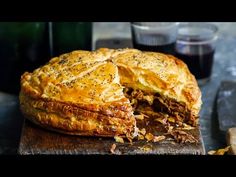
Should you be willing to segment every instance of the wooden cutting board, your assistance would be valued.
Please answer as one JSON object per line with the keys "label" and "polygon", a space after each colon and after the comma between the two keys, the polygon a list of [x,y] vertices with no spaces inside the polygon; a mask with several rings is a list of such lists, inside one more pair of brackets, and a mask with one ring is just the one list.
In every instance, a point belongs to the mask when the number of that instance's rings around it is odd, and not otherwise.
{"label": "wooden cutting board", "polygon": [[18,151],[19,154],[24,155],[49,154],[61,154],[65,155],[70,154],[88,154],[86,155],[95,154],[111,154],[110,150],[113,143],[117,144],[116,145],[115,154],[133,155],[142,154],[171,154],[175,155],[180,154],[192,154],[201,155],[205,154],[205,150],[203,144],[200,132],[198,128],[192,131],[192,135],[199,139],[199,143],[195,144],[191,144],[189,143],[185,144],[181,144],[177,143],[172,140],[165,140],[161,142],[156,143],[152,143],[144,141],[134,141],[132,145],[128,142],[123,143],[125,144],[118,143],[112,138],[81,137],[77,136],[66,135],[46,130],[38,126],[33,124],[27,120],[25,120],[22,131],[21,139]]}
{"label": "wooden cutting board", "polygon": [[[186,143],[188,144],[181,144],[177,143],[173,140],[165,140],[157,143],[153,143],[144,141],[134,141],[132,145],[128,142],[123,143],[125,144],[118,143],[112,138],[83,137],[78,136],[66,135],[46,130],[39,127],[26,120],[23,126],[20,144],[19,146],[18,153],[23,155],[40,154],[88,154],[111,154],[110,150],[112,145],[112,144],[116,144],[115,154],[133,155],[140,154],[174,154],[172,155],[181,154],[197,154],[201,155],[205,154],[205,150],[200,131],[198,127],[190,132],[199,142],[194,144]],[[95,49],[103,47],[114,48],[125,48],[127,47],[132,48],[132,43],[131,39],[121,38],[113,38],[111,39],[101,39],[97,41],[96,40]],[[153,134],[162,134],[159,132],[152,132],[154,128],[151,127],[150,130]],[[155,130],[157,128],[155,124]]]}

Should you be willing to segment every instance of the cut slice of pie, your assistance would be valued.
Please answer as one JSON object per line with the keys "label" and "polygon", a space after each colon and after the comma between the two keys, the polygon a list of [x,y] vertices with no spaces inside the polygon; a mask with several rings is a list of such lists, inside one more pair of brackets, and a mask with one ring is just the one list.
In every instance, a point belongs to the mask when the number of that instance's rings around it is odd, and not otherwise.
{"label": "cut slice of pie", "polygon": [[191,125],[197,125],[198,116],[202,102],[201,99],[201,93],[194,76],[190,72],[186,64],[180,60],[171,55],[166,55],[161,53],[149,52],[143,52],[136,50],[128,50],[130,51],[118,55],[114,60],[118,67],[120,78],[120,83],[126,88],[126,97],[127,97],[137,104],[142,106],[151,108],[155,112],[163,112],[175,117],[177,121],[189,123]]}
{"label": "cut slice of pie", "polygon": [[37,69],[31,73],[25,72],[21,78],[20,106],[23,113],[27,118],[35,123],[52,130],[64,133],[76,135],[99,136],[113,137],[118,135],[130,138],[135,137],[137,133],[136,120],[134,114],[139,114],[143,112],[162,112],[170,115],[178,121],[196,125],[201,104],[201,92],[194,77],[183,62],[172,56],[159,53],[149,52],[144,52],[134,49],[120,49],[116,50],[103,48],[92,52],[86,51],[75,51],[53,58],[45,65]]}

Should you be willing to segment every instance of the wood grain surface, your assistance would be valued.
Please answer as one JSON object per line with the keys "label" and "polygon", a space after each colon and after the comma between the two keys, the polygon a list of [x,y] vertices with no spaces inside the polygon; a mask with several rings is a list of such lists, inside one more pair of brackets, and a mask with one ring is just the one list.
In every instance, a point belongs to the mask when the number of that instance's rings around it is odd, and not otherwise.
{"label": "wood grain surface", "polygon": [[109,154],[113,155],[110,150],[113,144],[116,144],[116,148],[114,154],[120,155],[157,154],[170,154],[174,155],[183,154],[192,154],[201,155],[205,154],[205,150],[203,145],[201,135],[198,127],[192,131],[192,135],[198,139],[199,139],[199,143],[187,143],[183,144],[177,143],[173,140],[166,140],[156,143],[143,141],[143,140],[135,141],[131,144],[125,140],[125,144],[114,142],[116,141],[112,138],[85,137],[66,135],[46,130],[38,126],[33,124],[27,120],[25,120],[22,131],[21,139],[18,151],[19,154],[23,155],[52,154],[73,155],[78,154],[85,154],[89,155],[94,154],[98,155],[99,154]]}

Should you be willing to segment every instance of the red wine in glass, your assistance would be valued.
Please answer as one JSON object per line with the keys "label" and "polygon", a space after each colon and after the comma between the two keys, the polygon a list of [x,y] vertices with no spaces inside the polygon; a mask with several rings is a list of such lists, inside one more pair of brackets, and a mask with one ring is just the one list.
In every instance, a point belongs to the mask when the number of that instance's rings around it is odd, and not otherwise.
{"label": "red wine in glass", "polygon": [[185,45],[177,44],[176,47],[176,56],[180,59],[184,61],[187,65],[190,71],[196,78],[197,79],[202,79],[209,78],[211,74],[212,70],[214,55],[215,50],[208,44],[202,45]]}

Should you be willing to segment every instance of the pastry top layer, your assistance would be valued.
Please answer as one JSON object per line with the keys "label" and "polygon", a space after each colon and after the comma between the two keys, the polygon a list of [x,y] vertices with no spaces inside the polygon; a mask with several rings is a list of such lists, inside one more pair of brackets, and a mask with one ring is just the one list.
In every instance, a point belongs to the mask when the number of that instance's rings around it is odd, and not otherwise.
{"label": "pastry top layer", "polygon": [[180,60],[172,56],[159,53],[149,52],[144,52],[134,49],[120,49],[116,50],[103,48],[92,52],[86,51],[75,51],[53,58],[45,65],[37,69],[31,73],[26,72],[22,75],[21,82],[21,91],[26,94],[34,98],[47,99],[63,102],[68,102],[74,104],[85,105],[97,105],[101,106],[106,105],[119,105],[124,112],[130,110],[129,101],[123,94],[123,86],[126,86],[143,90],[144,91],[156,93],[156,92],[184,103],[197,115],[200,109],[201,103],[201,92],[194,77],[189,71],[186,65]]}
{"label": "pastry top layer", "polygon": [[157,92],[165,97],[172,98],[179,102],[184,102],[194,115],[198,115],[202,103],[201,98],[201,92],[199,88],[195,78],[190,72],[186,64],[182,61],[171,55],[167,55],[162,53],[150,52],[143,52],[133,49],[135,50],[129,50],[119,55],[114,59],[119,69],[120,76],[121,80],[121,84],[129,87],[143,90],[143,91],[156,93]]}

